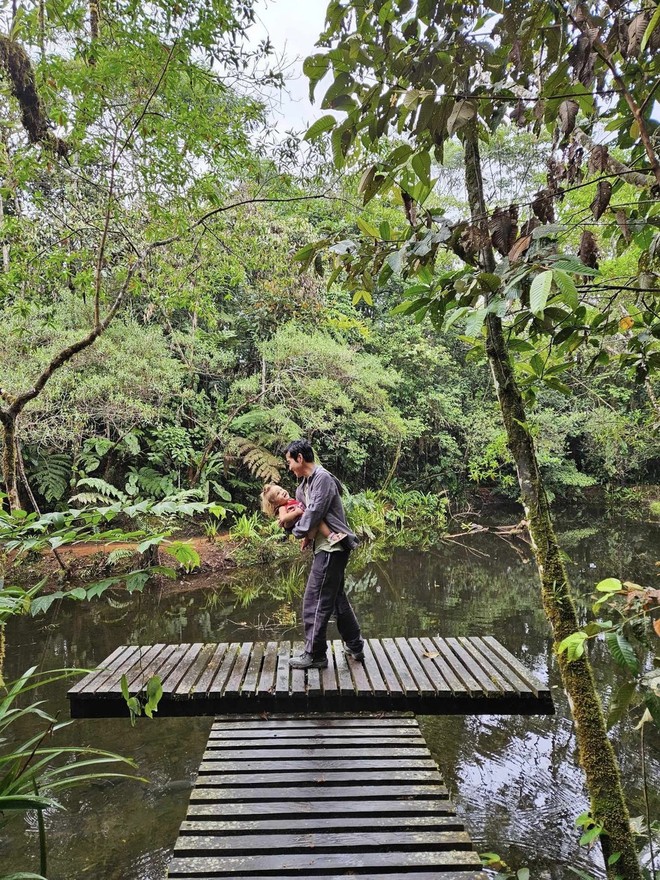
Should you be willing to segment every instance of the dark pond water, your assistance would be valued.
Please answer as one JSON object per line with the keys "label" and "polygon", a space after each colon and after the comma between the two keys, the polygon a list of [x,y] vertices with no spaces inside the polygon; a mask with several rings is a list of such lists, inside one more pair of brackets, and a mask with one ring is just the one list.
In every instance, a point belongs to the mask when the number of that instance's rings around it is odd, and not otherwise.
{"label": "dark pond water", "polygon": [[[368,561],[364,552],[353,560],[348,589],[366,634],[376,636],[493,634],[552,687],[557,709],[555,717],[422,717],[424,733],[478,851],[496,851],[515,867],[529,866],[532,878],[567,880],[569,864],[603,877],[597,858],[578,846],[574,818],[587,807],[570,718],[551,651],[548,628],[541,609],[535,569],[523,544],[511,545],[491,535],[467,537],[461,544],[444,543],[427,552],[398,551],[384,559]],[[83,744],[115,750],[135,758],[147,783],[125,780],[100,782],[63,795],[64,810],[46,815],[50,847],[49,880],[162,880],[210,727],[210,719],[140,720],[133,729],[127,720],[78,721],[57,735],[60,743]],[[287,599],[291,581],[302,583],[302,572],[254,568],[237,580],[218,581],[213,587],[170,595],[119,596],[90,605],[62,607],[49,616],[13,621],[8,631],[7,678],[14,677],[38,661],[51,668],[68,666],[93,667],[121,643],[220,641],[297,637],[297,598]],[[587,598],[597,580],[610,575],[651,585],[657,582],[660,541],[659,525],[600,518],[592,510],[563,513],[560,528],[577,594]],[[20,816],[0,830],[0,874],[38,868],[36,827]],[[612,736],[622,767],[633,817],[643,814],[639,734],[634,716],[612,729]],[[653,815],[659,815],[660,741],[649,731],[646,744]],[[606,700],[617,686],[617,675],[596,646],[593,655],[600,688]],[[51,711],[67,718],[66,685],[57,684],[37,692]]]}

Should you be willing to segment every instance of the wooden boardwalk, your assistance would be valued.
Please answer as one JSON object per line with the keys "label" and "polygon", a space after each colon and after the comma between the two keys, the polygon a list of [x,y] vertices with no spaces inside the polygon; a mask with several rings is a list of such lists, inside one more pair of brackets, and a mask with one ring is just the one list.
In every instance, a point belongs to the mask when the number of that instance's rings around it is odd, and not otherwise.
{"label": "wooden boardwalk", "polygon": [[479,858],[454,810],[415,719],[407,717],[281,717],[266,719],[252,716],[220,719],[215,721],[169,869],[169,878],[242,878],[252,880],[299,880],[306,877],[327,880],[357,876],[367,880],[433,880],[486,880]]}
{"label": "wooden boardwalk", "polygon": [[72,717],[115,717],[127,715],[127,707],[121,692],[121,678],[125,674],[131,695],[140,694],[150,678],[156,675],[162,680],[163,694],[158,707],[159,716],[185,716],[218,715],[235,713],[407,711],[419,714],[551,714],[554,710],[550,691],[493,637],[421,637],[369,639],[366,643],[364,662],[345,657],[341,641],[328,642],[328,668],[320,670],[296,670],[289,667],[289,658],[303,650],[300,644],[285,642],[121,646],[98,667],[68,691]]}

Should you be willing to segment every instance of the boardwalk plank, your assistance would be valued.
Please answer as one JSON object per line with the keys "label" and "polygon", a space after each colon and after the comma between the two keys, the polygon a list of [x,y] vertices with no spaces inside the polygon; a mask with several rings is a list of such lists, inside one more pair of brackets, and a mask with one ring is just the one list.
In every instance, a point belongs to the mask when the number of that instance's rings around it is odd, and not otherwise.
{"label": "boardwalk plank", "polygon": [[241,693],[247,696],[256,693],[264,654],[265,647],[263,643],[256,643],[252,650],[244,681],[241,686]]}
{"label": "boardwalk plank", "polygon": [[513,670],[529,687],[535,696],[539,696],[541,693],[548,694],[549,692],[545,686],[493,637],[486,636],[483,640],[498,658],[503,669],[507,668]]}
{"label": "boardwalk plank", "polygon": [[384,759],[389,758],[405,758],[424,757],[428,755],[428,750],[425,746],[411,747],[395,747],[383,746],[377,743],[371,743],[375,748],[360,748],[342,745],[340,747],[312,746],[306,744],[293,749],[281,748],[274,745],[257,749],[246,749],[238,747],[230,750],[213,748],[208,744],[203,756],[203,761],[213,761],[224,760],[226,754],[231,754],[231,762],[251,762],[258,761],[262,755],[266,754],[274,761],[319,759],[332,760],[340,755],[344,758],[371,758],[376,752],[376,746],[378,756]]}
{"label": "boardwalk plank", "polygon": [[234,696],[238,696],[241,692],[241,684],[250,659],[253,646],[251,642],[241,643],[237,657],[224,689],[224,695],[229,697]]}
{"label": "boardwalk plank", "polygon": [[[161,668],[170,656],[174,653],[175,645],[155,645],[136,661],[125,674],[129,691],[136,692],[141,691],[151,677],[158,674]],[[103,689],[109,695],[121,695],[121,677],[118,673]]]}
{"label": "boardwalk plank", "polygon": [[69,693],[74,694],[84,691],[90,691],[94,690],[98,683],[112,675],[113,671],[121,665],[123,659],[136,648],[129,646],[118,646],[103,662],[100,666],[90,672],[69,689]]}
{"label": "boardwalk plank", "polygon": [[275,693],[279,696],[289,695],[289,684],[290,672],[289,659],[291,655],[291,646],[289,642],[281,642],[278,649]]}
{"label": "boardwalk plank", "polygon": [[501,696],[502,692],[489,676],[485,674],[482,668],[476,661],[471,653],[463,646],[459,640],[452,638],[445,639],[447,646],[456,654],[478,683],[484,693],[492,697]]}
{"label": "boardwalk plank", "polygon": [[[225,835],[238,834],[266,834],[276,832],[290,832],[292,828],[291,818],[252,817],[241,820],[233,818],[221,818],[214,813],[206,818],[200,817],[198,813],[194,820],[187,819],[181,824],[180,833],[188,835],[216,833]],[[423,830],[448,831],[463,831],[463,825],[456,816],[435,815],[379,815],[377,821],[377,829],[393,828],[400,831]],[[294,826],[297,833],[310,832],[347,831],[346,815],[324,816],[318,814],[310,818],[297,818]],[[362,816],[350,812],[350,830],[354,832],[364,829],[371,831],[375,829],[373,814]]]}
{"label": "boardwalk plank", "polygon": [[[206,787],[229,787],[238,788],[244,785],[252,787],[260,786],[265,787],[295,785],[308,785],[324,786],[347,785],[356,781],[355,771],[310,770],[264,773],[256,773],[247,777],[241,774],[200,774],[199,782]],[[360,778],[364,783],[369,783],[375,786],[385,785],[390,787],[397,782],[408,784],[412,783],[429,784],[442,782],[438,770],[388,770],[385,778],[382,769],[361,771]]]}
{"label": "boardwalk plank", "polygon": [[176,668],[161,682],[164,694],[173,695],[181,681],[185,678],[189,671],[195,664],[204,647],[203,643],[195,643],[186,647],[187,649]]}
{"label": "boardwalk plank", "polygon": [[[325,786],[317,788],[293,785],[280,786],[276,788],[263,787],[239,788],[207,787],[200,783],[199,787],[194,789],[191,795],[191,801],[223,801],[230,802],[251,801],[264,802],[269,801],[331,800],[335,799],[357,801],[365,795],[364,787],[359,785],[347,785]],[[416,798],[423,800],[434,798],[444,800],[448,798],[448,793],[444,786],[436,784],[414,783],[409,779],[407,783],[382,785],[375,788],[369,794],[370,799],[379,799],[386,800]]]}
{"label": "boardwalk plank", "polygon": [[274,817],[286,817],[287,828],[291,827],[291,819],[302,819],[312,817],[310,821],[316,822],[333,818],[340,821],[348,817],[358,817],[362,814],[368,817],[375,817],[379,823],[382,818],[390,817],[398,821],[403,818],[406,822],[410,817],[447,817],[452,820],[456,819],[453,806],[446,796],[432,799],[401,797],[393,797],[387,800],[373,798],[355,799],[350,801],[319,799],[312,799],[233,803],[230,809],[224,804],[219,805],[207,798],[190,802],[188,809],[188,817],[210,817],[216,819],[226,810],[232,820],[239,817],[260,819],[270,821]]}
{"label": "boardwalk plank", "polygon": [[436,690],[431,679],[429,677],[419,661],[412,647],[406,639],[397,637],[394,642],[406,664],[415,682],[417,691],[423,696],[432,696],[436,694]]}
{"label": "boardwalk plank", "polygon": [[[279,876],[281,871],[314,872],[341,869],[345,867],[346,853],[321,853],[311,852],[307,854],[299,854],[251,856],[194,857],[174,858],[170,866],[169,876],[174,878],[201,876],[229,876],[247,872],[272,872]],[[475,852],[449,851],[445,852],[398,852],[395,861],[391,852],[369,853],[350,853],[351,868],[366,871],[376,868],[390,870],[394,868],[409,867],[423,870],[428,867],[481,869],[481,861]]]}
{"label": "boardwalk plank", "polygon": [[364,645],[364,668],[369,681],[371,692],[376,696],[385,696],[388,692],[388,690],[382,676],[376,660],[369,642],[365,640]]}
{"label": "boardwalk plank", "polygon": [[223,694],[226,684],[230,677],[238,656],[239,651],[241,647],[240,643],[235,642],[229,644],[218,669],[217,672],[208,688],[207,694]]}
{"label": "boardwalk plank", "polygon": [[266,645],[262,670],[257,689],[259,695],[270,694],[274,694],[276,677],[278,644],[277,642],[269,641]]}
{"label": "boardwalk plank", "polygon": [[334,659],[336,667],[340,694],[354,693],[355,691],[353,682],[350,671],[348,667],[348,662],[343,648],[343,644],[341,640],[336,640],[332,642],[333,648]]}
{"label": "boardwalk plank", "polygon": [[503,669],[501,662],[482,639],[475,637],[460,637],[459,641],[475,658],[492,680],[496,682],[503,692],[512,690],[521,695],[532,695],[531,688],[509,668]]}
{"label": "boardwalk plank", "polygon": [[392,695],[403,695],[403,689],[393,669],[390,661],[380,641],[376,639],[369,639],[368,643],[372,653],[378,665],[389,694]]}
{"label": "boardwalk plank", "polygon": [[382,832],[371,829],[368,833],[345,830],[341,832],[317,831],[302,833],[296,829],[292,834],[268,834],[258,837],[242,835],[220,836],[205,834],[180,836],[175,845],[175,854],[181,857],[185,854],[204,855],[222,851],[239,854],[266,853],[273,855],[291,850],[313,849],[317,852],[351,852],[366,852],[373,848],[385,849],[391,852],[401,849],[408,851],[423,850],[431,847],[438,852],[449,850],[470,850],[470,836],[463,831],[433,831],[417,829],[412,831],[393,830]]}
{"label": "boardwalk plank", "polygon": [[206,694],[222,660],[229,646],[227,643],[218,643],[215,650],[208,667],[202,674],[194,686],[193,691],[196,695]]}
{"label": "boardwalk plank", "polygon": [[447,696],[451,694],[452,690],[439,668],[433,661],[433,655],[437,654],[437,650],[429,640],[421,638],[410,638],[408,641],[420,664],[431,681],[436,693],[440,696]]}
{"label": "boardwalk plank", "polygon": [[389,774],[390,770],[423,769],[433,769],[436,763],[429,757],[418,756],[406,757],[396,756],[390,758],[375,756],[373,751],[369,757],[363,755],[340,757],[301,757],[296,760],[269,760],[265,758],[253,758],[247,761],[225,760],[209,759],[205,757],[200,765],[200,773],[226,773],[237,774],[242,772],[251,774],[284,773],[301,771],[306,774],[313,773],[341,771],[361,773],[367,770],[378,770]]}
{"label": "boardwalk plank", "polygon": [[445,639],[438,637],[433,637],[432,639],[440,655],[445,662],[447,669],[451,669],[455,676],[457,677],[468,694],[474,695],[481,690],[479,685],[470,672],[449,648]]}

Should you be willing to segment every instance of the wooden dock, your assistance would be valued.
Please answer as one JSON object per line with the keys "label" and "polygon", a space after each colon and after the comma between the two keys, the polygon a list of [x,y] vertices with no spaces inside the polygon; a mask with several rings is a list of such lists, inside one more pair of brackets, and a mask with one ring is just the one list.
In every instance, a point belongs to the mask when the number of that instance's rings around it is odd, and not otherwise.
{"label": "wooden dock", "polygon": [[279,713],[408,711],[418,714],[552,714],[554,709],[549,690],[493,637],[423,637],[368,639],[363,662],[345,656],[341,641],[327,642],[328,668],[297,671],[289,666],[290,657],[302,651],[302,645],[285,641],[137,646],[121,646],[68,692],[72,717],[122,717],[128,712],[121,690],[121,678],[125,675],[131,696],[141,693],[152,675],[161,678],[163,694],[158,707],[158,716],[193,716],[244,713]]}
{"label": "wooden dock", "polygon": [[326,880],[358,876],[368,880],[433,880],[486,880],[479,857],[456,814],[415,719],[408,717],[295,717],[289,716],[265,719],[257,716],[216,719],[169,868],[169,878],[242,878],[252,880],[300,880],[305,877]]}

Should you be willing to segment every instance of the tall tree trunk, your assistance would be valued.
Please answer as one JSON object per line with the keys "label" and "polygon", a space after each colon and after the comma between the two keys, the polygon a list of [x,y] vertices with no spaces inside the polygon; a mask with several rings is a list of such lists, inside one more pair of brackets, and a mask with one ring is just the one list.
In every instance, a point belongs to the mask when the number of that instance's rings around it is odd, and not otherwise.
{"label": "tall tree trunk", "polygon": [[18,490],[18,477],[16,447],[16,427],[17,417],[13,412],[0,411],[0,421],[3,427],[2,458],[2,465],[3,479],[8,500],[10,511],[20,509],[21,505]]}
{"label": "tall tree trunk", "polygon": [[[557,540],[520,389],[517,384],[501,321],[496,315],[488,315],[486,322],[486,350],[508,439],[508,444],[514,459],[524,508],[540,578],[543,608],[551,627],[555,649],[564,638],[580,628],[567,575]],[[568,695],[575,724],[580,761],[586,776],[586,785],[594,818],[603,823],[606,833],[600,837],[606,864],[614,853],[622,854],[616,864],[606,866],[608,879],[620,875],[626,880],[641,880],[641,872],[630,826],[630,819],[622,788],[618,763],[608,736],[602,706],[596,690],[591,667],[586,656],[568,663],[565,653],[560,653],[558,662],[562,683]],[[465,177],[473,222],[487,228],[487,219],[476,125],[471,125],[465,138]],[[482,267],[489,272],[495,271],[495,260],[492,248],[486,246],[481,255]]]}

